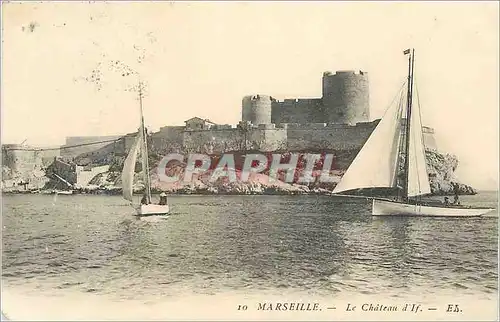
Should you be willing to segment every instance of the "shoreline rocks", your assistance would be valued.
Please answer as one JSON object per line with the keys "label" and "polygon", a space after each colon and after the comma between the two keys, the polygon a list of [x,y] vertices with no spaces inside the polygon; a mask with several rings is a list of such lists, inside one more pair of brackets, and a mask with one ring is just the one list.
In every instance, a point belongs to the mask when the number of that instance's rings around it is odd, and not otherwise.
{"label": "shoreline rocks", "polygon": [[[330,194],[345,172],[349,162],[337,170],[332,170],[333,182],[323,183],[318,180],[309,184],[289,183],[277,180],[271,180],[265,172],[260,174],[252,173],[247,181],[236,180],[235,182],[229,182],[225,176],[214,181],[210,179],[214,170],[209,170],[205,173],[195,174],[189,182],[178,181],[173,183],[163,182],[159,179],[156,168],[150,169],[152,189],[154,193],[166,192],[171,194],[184,195],[200,194],[207,195],[296,195],[319,194],[326,195]],[[430,183],[432,196],[453,195],[453,185],[458,184],[459,195],[471,195],[478,194],[476,190],[470,186],[459,182],[455,177],[454,172],[458,166],[458,160],[455,156],[428,150],[426,154],[427,167]],[[112,195],[121,194],[121,165],[113,164],[111,171],[97,175],[90,182],[89,187],[81,187],[73,190],[78,193],[99,194],[108,194]],[[2,192],[9,193],[29,193],[29,191],[52,190],[54,186],[50,181],[43,187],[38,186],[17,187],[2,187]],[[167,167],[168,175],[183,175],[185,164],[177,163]],[[136,173],[134,180],[134,191],[139,194],[143,189],[141,173]],[[377,190],[371,189],[369,195],[373,196],[377,195],[386,196],[390,193],[381,189]],[[320,172],[316,169],[313,173],[313,177],[318,177]],[[302,169],[298,168],[296,175],[297,179],[301,173]],[[237,178],[241,177],[241,171],[236,169]],[[350,194],[362,195],[360,190]],[[356,155],[351,152],[350,158]],[[158,162],[151,162],[152,166]]]}

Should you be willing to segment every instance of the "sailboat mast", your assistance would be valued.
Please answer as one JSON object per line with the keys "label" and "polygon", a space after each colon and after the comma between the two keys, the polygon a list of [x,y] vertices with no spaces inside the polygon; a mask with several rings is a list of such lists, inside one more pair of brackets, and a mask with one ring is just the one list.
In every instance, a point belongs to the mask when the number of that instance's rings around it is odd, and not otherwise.
{"label": "sailboat mast", "polygon": [[145,187],[146,199],[148,204],[151,203],[151,187],[150,183],[149,164],[148,160],[147,139],[147,135],[144,122],[143,110],[142,99],[143,94],[142,91],[142,84],[143,83],[139,82],[139,90],[140,112],[141,117],[140,126],[140,131],[142,131],[142,160],[143,176],[143,180]]}
{"label": "sailboat mast", "polygon": [[409,168],[410,144],[410,138],[411,140],[410,131],[412,104],[413,80],[414,54],[414,50],[413,48],[409,56],[408,67],[408,81],[407,104],[406,114],[405,135],[405,149],[404,180],[404,198],[408,200],[409,184]]}

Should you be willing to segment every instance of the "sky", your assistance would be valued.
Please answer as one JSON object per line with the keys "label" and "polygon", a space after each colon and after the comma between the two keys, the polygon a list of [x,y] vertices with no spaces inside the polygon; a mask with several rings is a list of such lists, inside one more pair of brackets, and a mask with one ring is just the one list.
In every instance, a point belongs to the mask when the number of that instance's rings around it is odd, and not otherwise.
{"label": "sky", "polygon": [[69,136],[113,135],[134,132],[138,125],[139,109],[136,94],[129,89],[140,80],[148,85],[143,107],[146,123],[153,131],[164,125],[183,125],[185,120],[194,116],[208,118],[217,123],[236,124],[241,118],[241,98],[250,94],[269,94],[276,98],[321,97],[322,72],[351,69],[369,72],[371,119],[380,118],[398,91],[407,73],[407,59],[401,52],[410,46],[416,50],[416,77],[424,125],[435,128],[438,147],[443,152],[456,154],[461,162],[456,173],[460,180],[479,189],[492,189],[498,187],[499,33],[498,1],[484,2],[231,2],[65,3],[2,3],[2,76],[1,127],[2,143],[26,143],[32,145],[60,145]]}

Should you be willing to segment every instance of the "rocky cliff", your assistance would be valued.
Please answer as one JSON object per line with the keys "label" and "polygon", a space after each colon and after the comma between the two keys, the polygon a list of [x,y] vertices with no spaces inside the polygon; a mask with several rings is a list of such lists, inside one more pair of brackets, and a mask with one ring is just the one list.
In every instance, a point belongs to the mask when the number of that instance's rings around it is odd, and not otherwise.
{"label": "rocky cliff", "polygon": [[[171,193],[189,194],[194,193],[219,194],[283,194],[328,193],[332,191],[358,152],[359,151],[347,151],[335,152],[335,160],[331,170],[331,174],[334,180],[329,183],[323,183],[318,180],[309,184],[301,184],[296,180],[292,183],[288,183],[278,180],[270,180],[268,171],[258,174],[252,173],[247,181],[243,182],[239,180],[241,176],[242,155],[235,154],[235,170],[238,180],[230,182],[227,177],[220,178],[213,182],[210,179],[218,160],[219,156],[212,156],[212,170],[196,175],[188,182],[179,181],[172,183],[163,182],[159,179],[156,166],[160,160],[157,154],[153,154],[150,161],[152,168],[150,172],[153,191],[165,191]],[[433,195],[453,194],[452,184],[458,184],[461,194],[474,194],[477,192],[472,187],[458,182],[454,175],[459,160],[454,156],[449,154],[443,154],[433,151],[426,151],[427,167],[431,185],[431,190]],[[122,159],[111,166],[111,171],[95,178],[91,183],[96,186],[121,187],[120,172]],[[179,175],[182,179],[186,164],[179,162],[170,162],[166,170],[168,176]],[[134,189],[138,192],[142,190],[141,174],[136,174]],[[302,174],[303,168],[300,162],[304,159],[299,158],[299,163],[295,176],[295,180]],[[313,172],[313,177],[319,176],[322,165],[321,159]],[[289,153],[282,153],[282,162],[286,162]],[[284,178],[285,173],[278,173],[278,179]],[[387,194],[392,192],[377,191],[381,194]]]}
{"label": "rocky cliff", "polygon": [[[355,157],[359,150],[325,151],[300,151],[301,155],[292,183],[286,183],[282,181],[270,180],[268,169],[259,174],[252,174],[246,182],[239,181],[245,153],[239,152],[234,152],[235,160],[235,166],[238,180],[231,182],[226,178],[221,178],[213,182],[209,181],[213,170],[193,177],[189,182],[180,181],[173,183],[162,182],[159,178],[156,167],[164,153],[157,151],[150,151],[151,179],[154,191],[167,191],[171,193],[248,194],[283,194],[328,193],[332,191]],[[453,194],[453,184],[458,184],[460,194],[476,194],[475,190],[471,187],[458,181],[454,174],[459,164],[457,157],[430,150],[426,152],[427,168],[433,195]],[[308,184],[301,184],[297,179],[303,174],[305,153],[334,154],[334,162],[331,168],[332,182],[323,183],[318,180]],[[43,170],[30,172],[30,177],[23,180],[4,165],[2,169],[2,188],[6,190],[13,189],[20,189],[19,183],[29,182],[27,189],[39,189],[43,187],[52,189],[56,188],[60,180],[48,179]],[[92,188],[118,192],[121,188],[120,175],[124,157],[110,157],[108,161],[113,160],[110,165],[110,171],[97,176],[89,182]],[[166,170],[170,175],[175,174],[183,176],[185,163],[171,163]],[[314,177],[319,177],[323,164],[323,158],[316,163],[313,173]],[[136,177],[134,189],[138,192],[143,188],[140,173]],[[395,193],[392,191],[373,190],[368,193],[385,195]],[[211,169],[215,168],[221,155],[212,155],[212,164]],[[290,152],[283,152],[281,163],[287,162],[290,156]],[[365,194],[367,191],[356,191],[349,194]],[[286,173],[278,173],[278,179],[283,179]],[[138,162],[136,169],[138,171],[142,170]],[[256,153],[259,151],[249,151],[246,153]],[[267,154],[270,161],[271,154]]]}
{"label": "rocky cliff", "polygon": [[478,192],[473,188],[465,184],[459,182],[454,174],[459,164],[458,158],[456,156],[449,154],[443,154],[433,151],[426,151],[427,170],[429,175],[430,180],[431,190],[434,195],[438,195],[453,194],[453,184],[457,184],[459,187],[460,194],[475,194]]}

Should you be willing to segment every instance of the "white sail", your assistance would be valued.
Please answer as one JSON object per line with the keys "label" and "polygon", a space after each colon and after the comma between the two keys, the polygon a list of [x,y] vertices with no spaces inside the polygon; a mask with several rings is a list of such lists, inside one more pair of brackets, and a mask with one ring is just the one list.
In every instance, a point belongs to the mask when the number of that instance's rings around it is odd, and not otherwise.
{"label": "white sail", "polygon": [[123,195],[124,199],[128,200],[132,202],[133,188],[133,182],[137,157],[141,143],[142,139],[141,131],[139,131],[135,139],[133,144],[130,149],[124,164],[122,172],[122,185]]}
{"label": "white sail", "polygon": [[143,179],[143,182],[145,189],[144,193],[148,204],[151,202],[151,190],[149,178],[149,174],[148,153],[147,148],[145,131],[142,123],[140,131],[145,134],[144,135],[143,134],[139,145],[140,147],[141,159]]}
{"label": "white sail", "polygon": [[140,143],[140,148],[142,160],[142,165],[143,181],[145,189],[144,193],[146,198],[146,203],[149,204],[151,203],[151,186],[149,174],[148,150],[147,143],[147,136],[144,122],[142,102],[142,84],[139,88],[140,112],[140,130],[139,130],[142,134],[142,139]]}
{"label": "white sail", "polygon": [[382,187],[380,188],[394,187],[396,183],[396,175],[398,154],[401,129],[401,116],[400,105],[396,103],[391,105],[354,160],[333,191],[335,193],[362,188],[369,188]]}
{"label": "white sail", "polygon": [[413,197],[428,194],[431,192],[426,164],[425,147],[423,141],[422,125],[419,104],[412,104],[413,107],[411,116],[410,125],[409,163],[408,176],[408,197]]}

